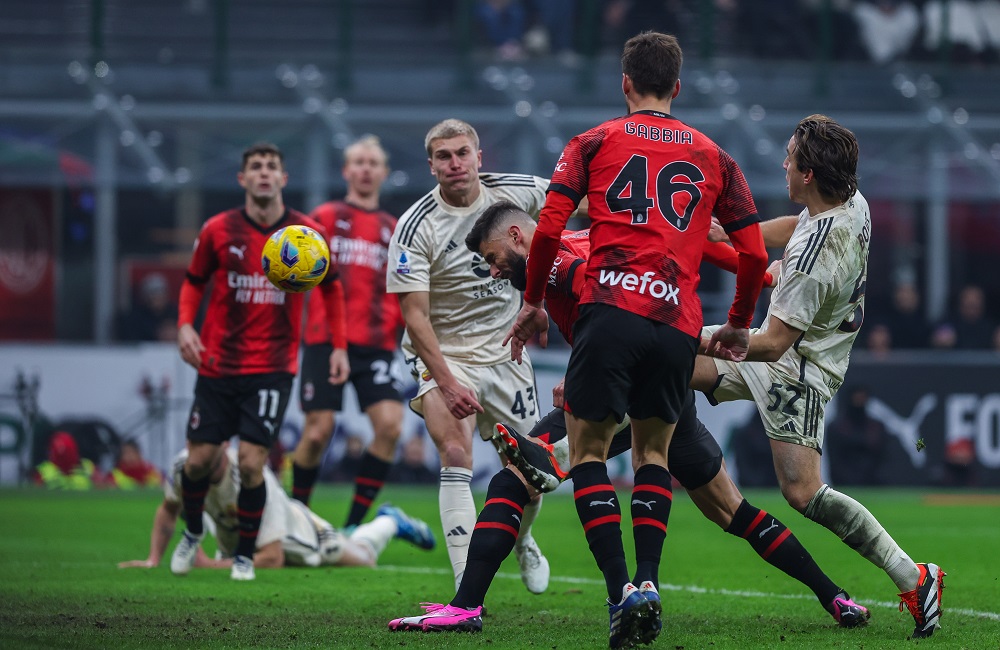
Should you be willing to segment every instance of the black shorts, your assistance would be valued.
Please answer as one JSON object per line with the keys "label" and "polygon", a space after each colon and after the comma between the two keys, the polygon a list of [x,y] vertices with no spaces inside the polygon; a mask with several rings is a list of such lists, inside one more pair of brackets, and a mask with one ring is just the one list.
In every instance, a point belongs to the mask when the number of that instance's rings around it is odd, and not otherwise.
{"label": "black shorts", "polygon": [[669,325],[605,304],[587,304],[580,307],[580,314],[573,330],[574,345],[567,370],[565,389],[567,409],[577,417],[592,421],[601,421],[612,415],[621,423],[626,412],[633,418],[641,420],[656,417],[668,423],[677,422],[687,394],[693,370],[698,340]]}
{"label": "black shorts", "polygon": [[277,439],[292,390],[293,375],[288,372],[267,373],[217,378],[198,376],[195,387],[195,397],[190,416],[187,431],[188,441],[219,444],[237,435],[242,440],[270,448]]}
{"label": "black shorts", "polygon": [[[383,400],[403,401],[394,352],[376,348],[348,345],[348,357],[351,368],[349,379],[356,391],[360,408],[364,410],[373,404]],[[330,410],[341,411],[343,406],[344,385],[333,385],[328,382],[330,372],[329,359],[333,349],[331,344],[305,345],[302,358],[299,395],[302,412]]]}
{"label": "black shorts", "polygon": [[[698,418],[694,398],[694,392],[690,390],[675,429],[668,452],[668,463],[671,474],[688,490],[694,490],[707,484],[716,476],[722,467],[723,453],[716,440]],[[547,414],[536,424],[528,435],[552,444],[566,437],[565,411],[556,409]],[[626,427],[614,435],[607,458],[612,458],[631,449],[632,443],[631,427]]]}

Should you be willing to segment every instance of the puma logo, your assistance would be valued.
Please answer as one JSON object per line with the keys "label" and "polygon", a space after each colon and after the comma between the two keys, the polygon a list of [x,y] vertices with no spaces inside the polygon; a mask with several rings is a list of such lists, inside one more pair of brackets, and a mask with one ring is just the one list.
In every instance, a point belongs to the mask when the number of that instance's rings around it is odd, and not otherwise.
{"label": "puma logo", "polygon": [[766,529],[760,533],[759,533],[758,537],[761,538],[771,530],[779,527],[779,525],[774,521],[776,520],[772,519],[772,524]]}
{"label": "puma logo", "polygon": [[920,436],[920,427],[927,416],[933,411],[937,404],[937,397],[933,394],[925,394],[916,403],[909,417],[905,417],[897,413],[886,403],[873,396],[869,401],[866,408],[867,414],[873,418],[882,422],[887,431],[898,438],[903,448],[907,453],[914,467],[923,467],[927,459],[927,454],[919,452],[916,444]]}
{"label": "puma logo", "polygon": [[511,516],[517,521],[520,526],[521,521],[519,516],[516,514],[512,514]]}
{"label": "puma logo", "polygon": [[245,259],[244,255],[246,249],[246,245],[238,247],[234,245],[230,245],[228,251],[237,256],[241,261]]}
{"label": "puma logo", "polygon": [[647,507],[651,512],[652,508],[652,504],[656,504],[656,500],[651,500],[647,502],[637,499],[633,499],[631,502],[632,506],[638,504]]}
{"label": "puma logo", "polygon": [[270,434],[273,438],[274,434],[275,423],[268,420],[263,421],[263,426],[268,430]]}
{"label": "puma logo", "polygon": [[611,497],[608,501],[593,500],[589,503],[589,507],[593,507],[597,505],[606,505],[613,508],[614,504],[615,497]]}

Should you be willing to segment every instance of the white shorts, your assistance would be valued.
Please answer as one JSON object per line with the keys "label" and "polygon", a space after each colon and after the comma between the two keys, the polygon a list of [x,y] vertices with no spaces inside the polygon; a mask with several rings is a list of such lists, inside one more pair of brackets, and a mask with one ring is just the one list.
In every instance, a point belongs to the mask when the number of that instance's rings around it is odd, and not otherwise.
{"label": "white shorts", "polygon": [[313,512],[298,500],[290,499],[288,503],[288,530],[282,542],[286,566],[307,566],[312,567],[336,565],[341,560],[346,543],[346,536]]}
{"label": "white shorts", "polygon": [[[530,359],[525,350],[522,365],[510,360],[491,366],[465,365],[450,360],[446,360],[451,371],[459,383],[475,391],[477,398],[485,412],[477,415],[477,424],[481,438],[488,440],[496,423],[503,422],[510,424],[519,430],[528,431],[540,417],[533,371]],[[420,358],[415,360],[418,385],[417,395],[410,401],[411,408],[418,414],[423,416],[422,400],[424,395],[438,385]]]}
{"label": "white shorts", "polygon": [[[801,383],[797,377],[790,377],[779,371],[775,365],[763,362],[735,362],[713,358],[719,378],[714,388],[705,394],[712,405],[723,402],[741,400],[752,400],[758,408],[767,436],[772,439],[808,447],[821,452],[825,433],[824,418],[828,398],[817,391]],[[709,336],[717,327],[703,329],[703,335]]]}

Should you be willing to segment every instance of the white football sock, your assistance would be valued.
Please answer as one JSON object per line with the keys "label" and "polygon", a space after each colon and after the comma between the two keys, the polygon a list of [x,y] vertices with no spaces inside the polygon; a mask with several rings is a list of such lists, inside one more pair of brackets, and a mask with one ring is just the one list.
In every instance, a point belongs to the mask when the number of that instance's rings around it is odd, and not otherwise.
{"label": "white football sock", "polygon": [[902,593],[915,588],[919,579],[919,569],[864,506],[850,497],[831,488],[825,483],[811,499],[804,513],[806,517],[824,526],[839,536],[846,544],[887,573]]}
{"label": "white football sock", "polygon": [[374,554],[374,559],[378,558],[385,549],[390,540],[397,534],[398,526],[394,518],[386,515],[380,515],[368,523],[359,525],[350,536],[350,540],[364,542],[370,546]]}
{"label": "white football sock", "polygon": [[516,545],[521,545],[531,538],[531,527],[539,512],[542,504],[542,495],[540,493],[536,498],[530,501],[524,508]]}
{"label": "white football sock", "polygon": [[439,507],[446,545],[456,581],[456,589],[460,585],[467,563],[468,548],[477,519],[477,512],[471,489],[471,480],[474,473],[469,469],[458,467],[441,467],[440,474]]}

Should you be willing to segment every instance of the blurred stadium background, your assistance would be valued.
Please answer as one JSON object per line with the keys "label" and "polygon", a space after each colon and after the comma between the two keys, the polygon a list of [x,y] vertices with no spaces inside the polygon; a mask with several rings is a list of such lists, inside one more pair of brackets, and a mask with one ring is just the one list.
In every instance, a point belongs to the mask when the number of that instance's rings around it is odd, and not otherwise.
{"label": "blurred stadium background", "polygon": [[[873,401],[867,413],[883,426],[881,446],[854,450],[877,458],[868,481],[922,485],[1000,486],[1000,335],[995,334],[1000,277],[994,270],[1000,237],[1000,1],[791,0],[765,3],[724,0],[239,0],[5,0],[0,7],[0,438],[0,482],[17,482],[45,451],[30,436],[75,419],[102,420],[123,437],[138,437],[154,462],[161,463],[180,447],[193,379],[170,343],[169,323],[157,342],[135,343],[125,317],[148,290],[175,297],[197,230],[208,216],[243,201],[235,179],[241,150],[256,140],[273,140],[285,151],[290,180],[285,203],[305,211],[345,190],[338,170],[342,148],[367,132],[381,137],[394,171],[383,191],[383,205],[398,215],[432,186],[422,139],[430,125],[452,115],[471,122],[481,134],[485,170],[548,174],[568,138],[622,111],[618,55],[624,39],[643,28],[676,32],[686,52],[676,116],[713,137],[740,162],[764,217],[792,213],[781,168],[786,140],[800,117],[825,112],[856,132],[861,145],[860,185],[874,211],[866,321],[848,383],[866,385]],[[916,320],[940,349],[904,350],[890,339],[896,289],[903,285],[917,288]],[[985,301],[979,329],[990,336],[972,345],[956,337],[959,294],[968,285],[981,287]],[[508,43],[491,42],[482,5],[523,7],[523,27]],[[702,288],[708,323],[724,318],[733,278],[706,268]],[[701,411],[723,442],[752,414],[745,405],[708,410]],[[565,349],[540,356],[540,394],[558,377]],[[341,423],[365,429],[367,421],[348,414]],[[295,435],[297,412],[289,413],[290,437]]]}

